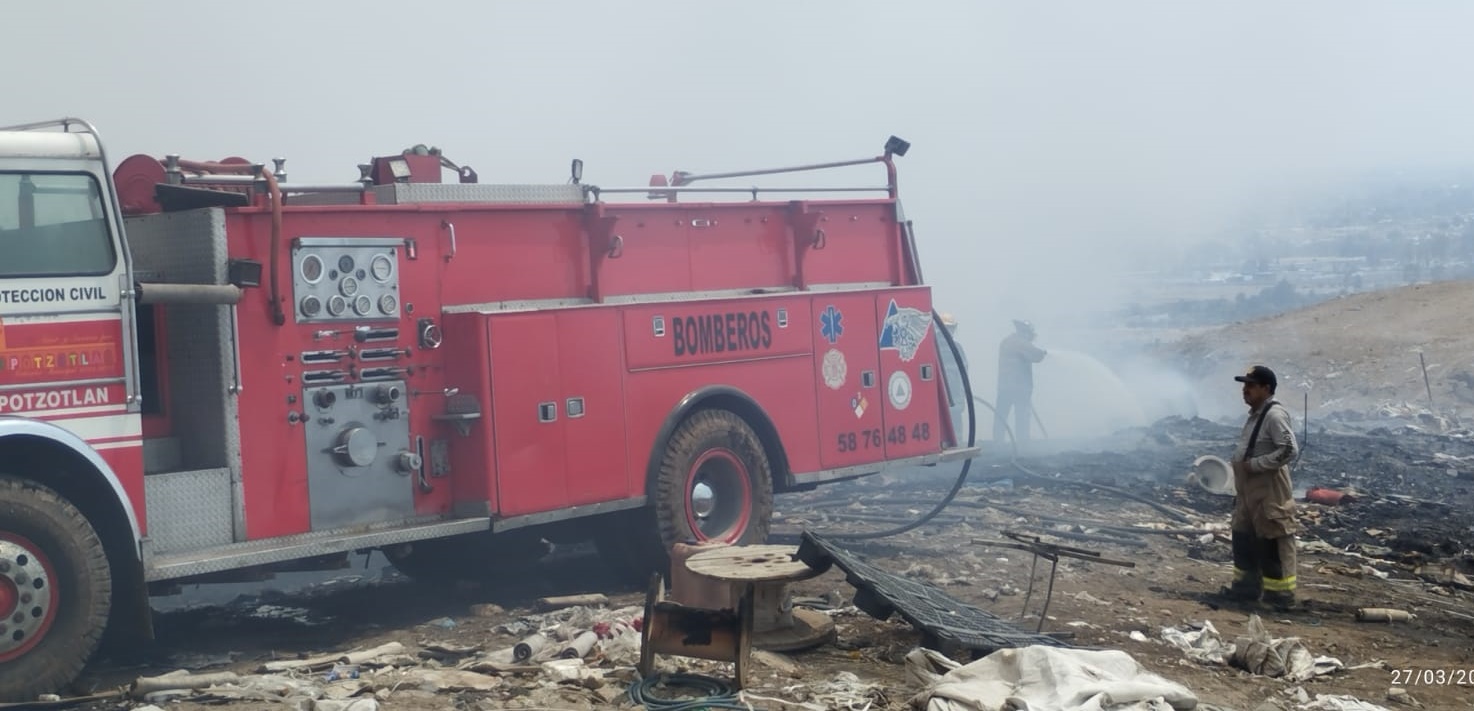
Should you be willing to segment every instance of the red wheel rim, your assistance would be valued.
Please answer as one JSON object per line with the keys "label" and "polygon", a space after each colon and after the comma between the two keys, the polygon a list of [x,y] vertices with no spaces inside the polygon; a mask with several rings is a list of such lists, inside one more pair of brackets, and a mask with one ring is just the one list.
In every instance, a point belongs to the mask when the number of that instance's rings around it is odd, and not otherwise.
{"label": "red wheel rim", "polygon": [[748,470],[740,458],[729,449],[719,448],[704,452],[693,464],[689,470],[685,488],[685,505],[687,524],[698,542],[715,541],[734,543],[744,534],[751,518],[752,489]]}
{"label": "red wheel rim", "polygon": [[27,653],[43,640],[54,620],[59,606],[59,591],[55,584],[55,570],[48,558],[29,540],[16,534],[0,531],[0,662],[8,662]]}

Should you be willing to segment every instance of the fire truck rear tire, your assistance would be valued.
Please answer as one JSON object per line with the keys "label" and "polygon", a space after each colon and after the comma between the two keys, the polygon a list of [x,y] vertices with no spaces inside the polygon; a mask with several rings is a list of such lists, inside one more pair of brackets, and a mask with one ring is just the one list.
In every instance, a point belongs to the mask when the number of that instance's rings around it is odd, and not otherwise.
{"label": "fire truck rear tire", "polygon": [[670,549],[676,542],[717,540],[736,545],[761,543],[766,540],[773,511],[773,487],[770,461],[760,438],[743,418],[729,410],[700,410],[683,421],[671,435],[662,459],[654,491],[655,534],[641,557],[657,570],[668,570]]}
{"label": "fire truck rear tire", "polygon": [[[21,651],[15,658],[0,662],[0,701],[32,701],[40,694],[57,692],[78,676],[98,646],[110,612],[112,583],[108,560],[99,536],[83,514],[71,503],[48,487],[0,474],[0,544],[8,554],[0,556],[0,565],[8,565],[7,573],[0,575],[0,604],[10,616],[0,622],[9,628],[0,642],[0,660]],[[17,629],[16,615],[22,616],[23,629]],[[26,631],[32,634],[32,643],[25,642]],[[40,577],[29,574],[41,570]]]}

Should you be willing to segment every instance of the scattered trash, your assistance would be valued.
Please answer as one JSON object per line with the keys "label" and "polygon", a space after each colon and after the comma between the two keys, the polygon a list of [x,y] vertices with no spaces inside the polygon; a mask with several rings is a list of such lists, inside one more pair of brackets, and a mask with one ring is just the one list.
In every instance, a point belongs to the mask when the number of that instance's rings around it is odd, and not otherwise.
{"label": "scattered trash", "polygon": [[1406,611],[1390,608],[1363,608],[1358,610],[1356,616],[1358,621],[1367,622],[1407,622],[1415,619],[1415,615]]}
{"label": "scattered trash", "polygon": [[1235,495],[1235,485],[1232,473],[1232,469],[1228,462],[1219,457],[1211,455],[1205,455],[1197,458],[1193,463],[1193,470],[1187,475],[1187,482],[1196,484],[1206,491],[1216,495],[1231,496]]}
{"label": "scattered trash", "polygon": [[1399,687],[1393,687],[1387,691],[1387,700],[1393,703],[1399,704],[1415,708],[1422,708],[1425,706],[1410,695],[1407,689]]}
{"label": "scattered trash", "polygon": [[420,668],[391,673],[388,679],[392,684],[399,685],[407,684],[419,689],[433,692],[446,691],[450,692],[461,691],[488,691],[498,689],[503,683],[500,677],[462,670],[450,669],[426,669]]}
{"label": "scattered trash", "polygon": [[1258,615],[1252,615],[1248,621],[1249,635],[1236,639],[1234,651],[1230,658],[1231,665],[1261,676],[1302,681],[1341,670],[1345,664],[1331,657],[1314,657],[1298,638],[1272,639]]}
{"label": "scattered trash", "polygon": [[1163,627],[1161,633],[1164,640],[1183,651],[1189,658],[1201,663],[1218,664],[1227,664],[1234,650],[1234,645],[1224,642],[1211,622],[1205,621],[1196,628]]}
{"label": "scattered trash", "polygon": [[278,606],[267,604],[258,606],[249,613],[249,617],[266,620],[284,620],[294,622],[306,626],[317,626],[325,623],[327,619],[313,619],[311,612],[302,608]]}
{"label": "scattered trash", "polygon": [[547,638],[541,634],[534,634],[518,642],[513,648],[513,660],[517,662],[525,662],[539,655],[547,644]]}
{"label": "scattered trash", "polygon": [[964,666],[941,654],[919,647],[906,656],[907,679],[924,687],[911,701],[911,707],[928,711],[992,711],[1005,708],[1070,709],[1111,709],[1115,711],[1152,711],[1169,708],[1182,711],[1198,708],[1198,699],[1188,688],[1143,669],[1129,654],[1118,650],[1066,649],[1036,646],[1001,649]]}
{"label": "scattered trash", "polygon": [[1225,643],[1212,623],[1204,621],[1196,630],[1165,626],[1162,630],[1163,639],[1181,650],[1191,659],[1200,663],[1231,665],[1257,675],[1301,681],[1342,670],[1346,666],[1335,658],[1324,656],[1314,657],[1297,638],[1275,639],[1269,635],[1258,615],[1252,615],[1248,622],[1249,634],[1231,643]]}
{"label": "scattered trash", "polygon": [[538,609],[545,611],[553,611],[573,607],[600,607],[607,606],[609,600],[605,595],[596,593],[542,598],[538,600]]}
{"label": "scattered trash", "polygon": [[558,653],[562,659],[580,659],[588,655],[598,639],[598,635],[591,631],[585,631],[577,636]]}
{"label": "scattered trash", "polygon": [[224,672],[195,675],[185,669],[153,677],[139,677],[129,689],[130,696],[141,699],[158,692],[175,691],[186,691],[206,688],[217,685],[232,684],[239,682],[240,677],[234,673]]}
{"label": "scattered trash", "polygon": [[355,679],[359,678],[360,672],[359,666],[355,664],[336,664],[325,676],[325,680],[330,682],[348,679]]}
{"label": "scattered trash", "polygon": [[1325,487],[1311,487],[1306,492],[1305,497],[1306,501],[1328,506],[1338,506],[1356,502],[1356,497],[1349,493]]}
{"label": "scattered trash", "polygon": [[1317,694],[1314,701],[1296,707],[1301,711],[1391,711],[1385,707],[1361,700],[1355,697],[1347,695],[1333,695]]}
{"label": "scattered trash", "polygon": [[391,642],[370,649],[343,654],[319,656],[305,659],[267,662],[258,669],[259,673],[269,673],[299,670],[310,671],[324,671],[338,664],[363,664],[385,656],[403,654],[406,648],[399,642]]}
{"label": "scattered trash", "polygon": [[316,700],[312,706],[312,711],[379,711],[381,705],[377,699],[370,697],[347,700]]}

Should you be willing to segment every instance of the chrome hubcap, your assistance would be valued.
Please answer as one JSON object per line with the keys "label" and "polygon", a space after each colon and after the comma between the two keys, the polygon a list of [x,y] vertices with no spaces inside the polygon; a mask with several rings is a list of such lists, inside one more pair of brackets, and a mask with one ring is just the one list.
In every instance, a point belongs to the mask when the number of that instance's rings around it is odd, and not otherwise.
{"label": "chrome hubcap", "polygon": [[48,618],[52,598],[50,588],[51,582],[38,556],[23,546],[8,540],[0,540],[0,654],[17,649],[31,640]]}
{"label": "chrome hubcap", "polygon": [[707,519],[716,508],[716,497],[714,489],[708,484],[704,482],[699,482],[694,485],[691,494],[691,501],[692,511],[698,519]]}

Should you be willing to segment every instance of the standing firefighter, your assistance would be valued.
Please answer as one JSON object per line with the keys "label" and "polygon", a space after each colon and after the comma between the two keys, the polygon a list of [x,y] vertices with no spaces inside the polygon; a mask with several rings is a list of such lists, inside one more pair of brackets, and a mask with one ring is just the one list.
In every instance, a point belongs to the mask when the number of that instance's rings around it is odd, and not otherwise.
{"label": "standing firefighter", "polygon": [[1029,440],[1030,420],[1032,416],[1033,365],[1043,360],[1048,352],[1032,344],[1036,335],[1033,325],[1027,321],[1014,320],[1015,332],[1007,337],[1000,343],[998,369],[997,400],[993,437],[995,442],[1002,443],[1008,418],[1011,409],[1015,414],[1014,438],[1017,443],[1023,443]]}
{"label": "standing firefighter", "polygon": [[1236,495],[1231,521],[1234,576],[1232,585],[1222,591],[1224,595],[1237,600],[1262,600],[1277,607],[1286,608],[1294,603],[1296,582],[1295,513],[1289,467],[1298,450],[1289,412],[1273,398],[1278,384],[1274,371],[1257,364],[1246,374],[1234,378],[1243,384],[1243,398],[1250,410],[1232,460]]}

